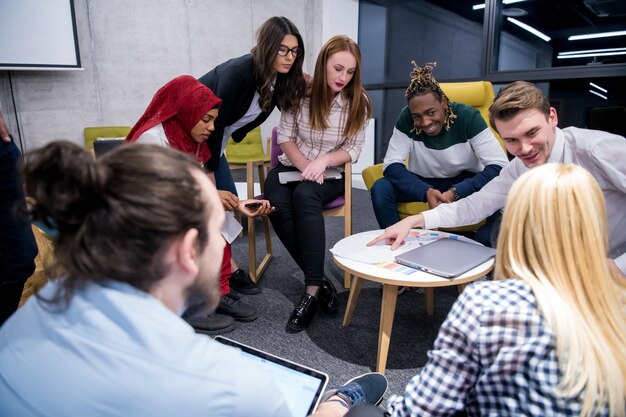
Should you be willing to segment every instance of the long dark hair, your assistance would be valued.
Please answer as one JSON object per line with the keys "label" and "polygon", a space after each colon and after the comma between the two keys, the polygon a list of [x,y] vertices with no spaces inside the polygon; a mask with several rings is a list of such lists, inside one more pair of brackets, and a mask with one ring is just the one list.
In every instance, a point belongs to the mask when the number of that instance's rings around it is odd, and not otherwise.
{"label": "long dark hair", "polygon": [[[254,74],[258,90],[260,94],[259,105],[263,111],[269,111],[275,103],[282,111],[290,111],[295,109],[304,95],[306,86],[302,70],[305,52],[303,40],[295,24],[285,17],[274,16],[264,22],[258,29],[256,44],[251,51],[254,62]],[[277,73],[274,68],[274,63],[282,41],[286,35],[294,35],[298,41],[298,47],[302,50],[302,54],[296,58],[289,72],[285,74]]]}
{"label": "long dark hair", "polygon": [[193,175],[193,169],[201,170],[197,163],[182,153],[169,148],[142,144],[126,144],[108,153],[97,161],[81,147],[68,141],[57,141],[26,154],[20,165],[20,172],[25,182],[33,218],[53,226],[59,231],[55,244],[55,255],[57,267],[66,277],[59,292],[54,298],[43,300],[53,304],[64,302],[65,307],[76,289],[89,282],[102,282],[108,279],[123,282],[148,292],[166,273],[167,266],[163,261],[163,255],[172,239],[193,228],[199,231],[200,250],[208,243],[207,210],[199,185]]}
{"label": "long dark hair", "polygon": [[327,73],[326,69],[328,60],[334,54],[343,51],[351,52],[356,61],[356,69],[352,78],[341,93],[349,101],[350,109],[343,133],[344,136],[350,138],[356,135],[363,127],[367,119],[371,117],[372,109],[370,101],[366,91],[362,86],[361,75],[361,58],[360,49],[356,43],[348,37],[343,35],[338,35],[328,40],[322,48],[318,56],[316,63],[309,110],[312,128],[322,130],[328,127],[327,121],[330,110],[330,94],[327,82]]}

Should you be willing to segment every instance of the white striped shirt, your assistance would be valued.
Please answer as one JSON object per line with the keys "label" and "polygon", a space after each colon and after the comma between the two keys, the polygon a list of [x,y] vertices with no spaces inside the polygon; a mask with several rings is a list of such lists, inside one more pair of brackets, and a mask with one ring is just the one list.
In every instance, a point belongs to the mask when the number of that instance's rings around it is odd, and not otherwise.
{"label": "white striped shirt", "polygon": [[[296,114],[283,111],[277,131],[279,144],[289,141],[294,142],[303,155],[309,160],[314,160],[322,155],[339,150],[345,150],[351,157],[352,163],[357,162],[365,139],[365,131],[369,120],[364,120],[361,130],[353,137],[345,137],[343,133],[349,118],[350,104],[342,94],[338,94],[332,102],[327,120],[328,128],[321,130],[316,130],[311,127],[309,116],[310,97],[308,96],[303,99],[300,107]],[[286,166],[294,166],[285,154],[279,156],[280,163]]]}

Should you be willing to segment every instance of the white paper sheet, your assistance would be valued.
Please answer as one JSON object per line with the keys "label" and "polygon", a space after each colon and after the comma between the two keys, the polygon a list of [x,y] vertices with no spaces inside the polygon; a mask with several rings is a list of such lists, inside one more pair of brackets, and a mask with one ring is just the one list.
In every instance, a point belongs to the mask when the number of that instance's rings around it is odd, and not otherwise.
{"label": "white paper sheet", "polygon": [[447,236],[450,234],[439,232],[434,232],[427,230],[418,230],[414,229],[405,240],[404,244],[393,252],[390,245],[380,242],[368,248],[367,243],[383,233],[383,230],[376,230],[360,233],[341,240],[330,249],[331,253],[336,256],[369,264],[377,264],[394,261],[395,257],[400,254],[443,237]]}
{"label": "white paper sheet", "polygon": [[242,225],[235,219],[233,212],[227,211],[225,214],[225,218],[221,233],[224,238],[228,243],[232,243],[241,232],[243,229]]}

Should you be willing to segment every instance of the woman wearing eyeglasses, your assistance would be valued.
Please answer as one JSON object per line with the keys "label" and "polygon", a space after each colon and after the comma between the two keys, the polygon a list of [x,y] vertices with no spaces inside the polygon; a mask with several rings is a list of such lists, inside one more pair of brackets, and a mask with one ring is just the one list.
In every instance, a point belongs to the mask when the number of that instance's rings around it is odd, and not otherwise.
{"label": "woman wearing eyeglasses", "polygon": [[[276,106],[282,111],[293,111],[299,103],[305,92],[306,84],[302,69],[304,57],[304,47],[302,38],[296,26],[286,17],[271,17],[257,29],[257,42],[250,53],[227,61],[219,65],[198,80],[211,89],[223,101],[209,145],[211,157],[204,166],[212,174],[223,204],[226,210],[233,211],[237,209],[238,198],[236,188],[223,151],[230,136],[238,143],[252,130],[266,120]],[[251,281],[247,273],[236,266],[233,261],[233,274],[230,280],[231,288],[245,294],[255,294],[261,291],[259,287]]]}

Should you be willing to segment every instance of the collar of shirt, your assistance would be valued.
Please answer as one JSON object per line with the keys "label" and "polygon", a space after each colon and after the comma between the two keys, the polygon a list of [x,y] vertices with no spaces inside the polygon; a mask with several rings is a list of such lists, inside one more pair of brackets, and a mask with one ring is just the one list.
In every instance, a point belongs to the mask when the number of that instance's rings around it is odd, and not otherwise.
{"label": "collar of shirt", "polygon": [[565,142],[564,137],[562,130],[557,127],[556,130],[556,135],[555,142],[551,151],[548,161],[550,163],[563,163]]}
{"label": "collar of shirt", "polygon": [[334,98],[331,103],[331,108],[336,107],[338,107],[344,109],[348,108],[348,101],[343,92],[339,92]]}

